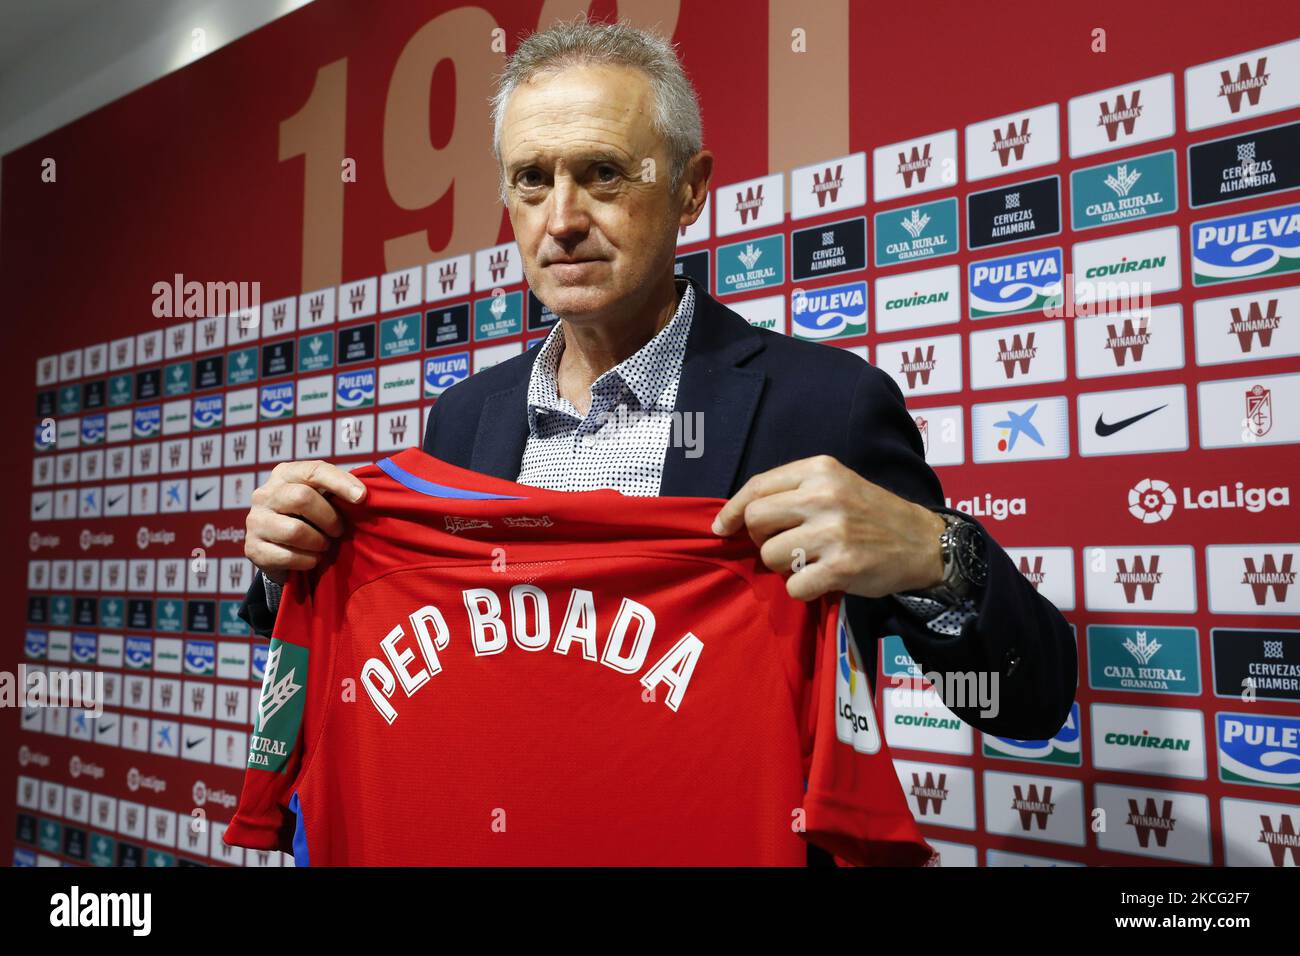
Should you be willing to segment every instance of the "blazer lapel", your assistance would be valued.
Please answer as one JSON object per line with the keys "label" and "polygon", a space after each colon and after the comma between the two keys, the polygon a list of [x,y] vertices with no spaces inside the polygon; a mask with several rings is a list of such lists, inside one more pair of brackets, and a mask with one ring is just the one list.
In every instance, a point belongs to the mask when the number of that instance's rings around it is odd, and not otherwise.
{"label": "blazer lapel", "polygon": [[489,475],[513,482],[517,480],[528,435],[527,414],[527,391],[532,362],[521,363],[523,378],[513,386],[488,396],[483,404],[474,440],[470,470]]}
{"label": "blazer lapel", "polygon": [[726,308],[692,280],[696,294],[696,304],[679,383],[675,409],[681,417],[681,442],[675,429],[667,451],[660,495],[729,498],[766,379],[762,371],[738,368],[738,364],[763,348],[762,337],[746,320]]}

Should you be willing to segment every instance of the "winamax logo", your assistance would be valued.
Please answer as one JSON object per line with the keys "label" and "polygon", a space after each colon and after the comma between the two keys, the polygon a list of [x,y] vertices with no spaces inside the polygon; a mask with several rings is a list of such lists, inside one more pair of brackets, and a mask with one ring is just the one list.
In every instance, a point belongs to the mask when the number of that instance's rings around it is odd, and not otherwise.
{"label": "winamax logo", "polygon": [[856,282],[811,290],[794,290],[791,301],[792,326],[796,337],[821,340],[866,334],[868,323],[867,282]]}
{"label": "winamax logo", "polygon": [[1300,203],[1195,223],[1192,227],[1192,253],[1193,283],[1198,286],[1228,281],[1274,276],[1300,271]]}
{"label": "winamax logo", "polygon": [[1276,715],[1261,715],[1238,713],[1218,713],[1216,717],[1220,779],[1225,782],[1300,790],[1300,718]]}
{"label": "winamax logo", "polygon": [[1080,708],[1077,702],[1072,705],[1065,723],[1055,736],[1046,740],[1023,740],[1012,738],[983,735],[983,753],[987,757],[1022,760],[1040,763],[1073,766],[1081,766]]}
{"label": "winamax logo", "polygon": [[[1181,486],[1181,506],[1187,511],[1241,509],[1251,513],[1259,513],[1271,508],[1290,506],[1289,486],[1262,486],[1248,487],[1243,481],[1236,481],[1232,487],[1222,483],[1216,487],[1195,489],[1191,486]],[[1127,503],[1130,514],[1144,524],[1160,523],[1171,518],[1180,499],[1172,486],[1167,482],[1157,478],[1143,478],[1128,491]]]}
{"label": "winamax logo", "polygon": [[470,373],[470,360],[468,351],[426,358],[424,368],[424,392],[426,397],[437,397],[454,385],[466,379]]}
{"label": "winamax logo", "polygon": [[972,318],[979,319],[1039,310],[1060,305],[1062,300],[1063,278],[1062,250],[1057,247],[968,264],[969,306]]}
{"label": "winamax logo", "polygon": [[376,382],[374,369],[367,369],[356,372],[340,373],[336,379],[336,409],[347,410],[371,406],[375,403]]}

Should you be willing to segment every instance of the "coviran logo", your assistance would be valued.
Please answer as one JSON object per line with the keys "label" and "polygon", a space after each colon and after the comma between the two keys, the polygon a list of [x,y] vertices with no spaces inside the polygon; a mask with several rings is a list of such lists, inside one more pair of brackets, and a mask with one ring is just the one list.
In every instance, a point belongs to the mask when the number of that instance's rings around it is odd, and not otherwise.
{"label": "coviran logo", "polygon": [[945,497],[945,506],[975,517],[990,517],[1000,522],[1010,516],[1024,516],[1027,512],[1027,501],[1024,497],[1004,498],[995,498],[989,492],[981,496],[976,496],[970,499],[961,499],[954,504],[950,497]]}
{"label": "coviran logo", "polygon": [[1147,797],[1144,808],[1139,809],[1138,802],[1135,798],[1128,798],[1129,812],[1126,823],[1134,828],[1140,847],[1148,848],[1150,839],[1153,834],[1159,847],[1165,847],[1169,833],[1174,829],[1176,821],[1172,814],[1173,800],[1165,799],[1158,809],[1155,798]]}

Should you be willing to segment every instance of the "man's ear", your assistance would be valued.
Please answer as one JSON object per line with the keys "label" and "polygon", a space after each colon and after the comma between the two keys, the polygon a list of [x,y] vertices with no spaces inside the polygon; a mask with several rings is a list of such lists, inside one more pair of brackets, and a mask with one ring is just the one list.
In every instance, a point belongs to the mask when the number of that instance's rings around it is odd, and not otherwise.
{"label": "man's ear", "polygon": [[702,150],[689,159],[680,188],[682,203],[682,215],[680,223],[683,227],[693,224],[700,216],[708,197],[713,169],[713,154],[707,150]]}

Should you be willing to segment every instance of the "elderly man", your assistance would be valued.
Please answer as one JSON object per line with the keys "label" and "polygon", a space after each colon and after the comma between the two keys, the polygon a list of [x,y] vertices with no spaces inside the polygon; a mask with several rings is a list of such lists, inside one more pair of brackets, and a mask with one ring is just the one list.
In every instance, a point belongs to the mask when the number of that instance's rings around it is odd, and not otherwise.
{"label": "elderly man", "polygon": [[[702,148],[698,100],[669,42],[625,25],[595,24],[579,19],[528,37],[509,61],[492,104],[502,190],[530,288],[560,319],[543,343],[450,389],[433,408],[422,448],[437,458],[478,472],[556,490],[616,489],[626,494],[728,498],[713,527],[720,536],[744,531],[760,546],[763,563],[788,577],[788,593],[804,601],[838,589],[848,593],[850,621],[872,675],[880,636],[898,633],[920,669],[962,679],[943,685],[990,688],[984,699],[946,699],[959,717],[987,733],[1026,739],[1051,738],[1067,718],[1077,680],[1075,639],[1058,610],[1037,593],[978,523],[945,507],[940,482],[924,461],[918,433],[892,378],[852,353],[754,328],[674,269],[678,229],[697,221],[708,195],[714,156]],[[260,568],[243,613],[259,634],[269,634],[286,572],[311,568],[344,527],[328,496],[362,497],[362,483],[327,462],[281,463],[254,496],[247,520],[246,555]],[[686,415],[703,425],[699,448],[688,447],[672,424]]]}

